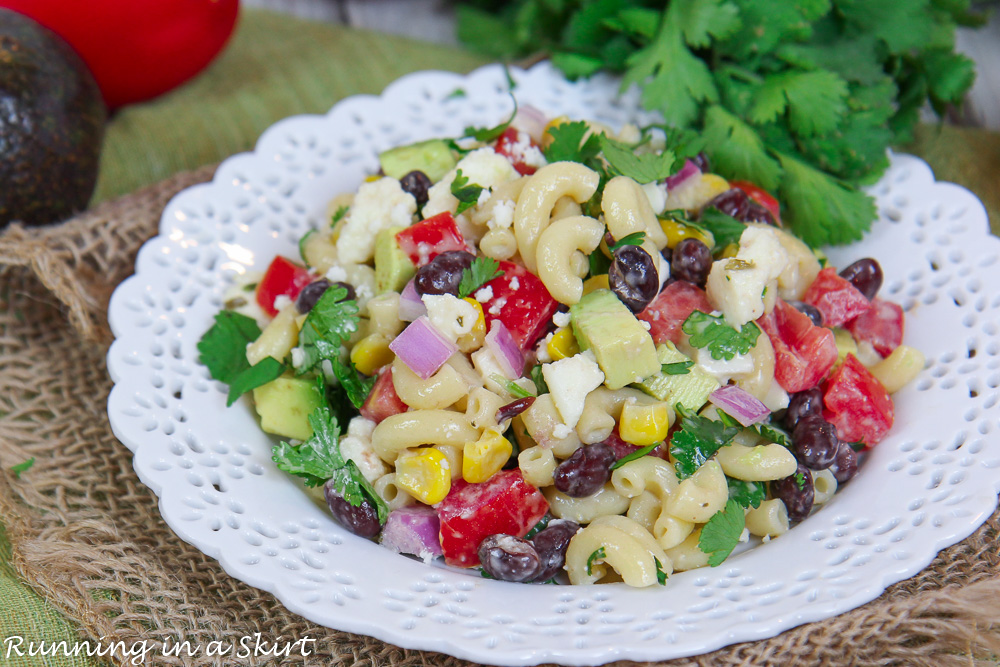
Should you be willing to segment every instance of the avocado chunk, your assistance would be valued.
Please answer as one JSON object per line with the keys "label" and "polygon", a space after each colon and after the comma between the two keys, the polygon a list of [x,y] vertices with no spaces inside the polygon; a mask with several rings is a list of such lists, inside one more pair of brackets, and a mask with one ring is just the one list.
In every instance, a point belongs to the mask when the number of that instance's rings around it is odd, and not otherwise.
{"label": "avocado chunk", "polygon": [[384,174],[393,178],[400,179],[408,173],[415,170],[421,171],[433,182],[437,182],[456,166],[456,161],[447,143],[440,139],[433,139],[387,150],[379,155],[379,160]]}
{"label": "avocado chunk", "polygon": [[601,369],[605,375],[605,384],[612,389],[618,389],[659,372],[660,366],[653,341],[648,331],[611,290],[599,289],[586,295],[577,303],[570,307],[571,322],[574,334],[582,350],[592,350]]}
{"label": "avocado chunk", "polygon": [[95,186],[106,115],[101,93],[90,71],[76,53],[59,37],[24,15],[0,8],[0,119],[0,184],[0,229],[15,220],[30,225],[40,225],[61,220],[86,207]]}
{"label": "avocado chunk", "polygon": [[838,368],[846,358],[848,354],[858,355],[858,345],[849,331],[839,327],[837,327],[832,330],[834,334],[835,342],[838,353],[838,357],[834,369]]}
{"label": "avocado chunk", "polygon": [[380,294],[390,291],[401,292],[405,285],[415,274],[416,268],[408,256],[399,246],[396,240],[396,234],[406,228],[401,226],[394,226],[379,231],[376,237],[374,260],[375,264],[375,274],[376,294]]}
{"label": "avocado chunk", "polygon": [[[707,402],[709,397],[720,385],[718,380],[698,366],[694,365],[689,368],[687,373],[674,375],[658,373],[636,384],[636,387],[659,400],[667,402],[671,407],[679,403],[690,411],[697,411]],[[668,341],[656,347],[659,364],[671,364],[691,361],[688,357],[678,350],[672,342]]]}
{"label": "avocado chunk", "polygon": [[252,390],[256,409],[261,421],[261,427],[265,432],[306,441],[312,434],[312,429],[308,421],[309,415],[317,408],[324,404],[325,398],[321,394],[315,379],[309,379],[283,376]]}

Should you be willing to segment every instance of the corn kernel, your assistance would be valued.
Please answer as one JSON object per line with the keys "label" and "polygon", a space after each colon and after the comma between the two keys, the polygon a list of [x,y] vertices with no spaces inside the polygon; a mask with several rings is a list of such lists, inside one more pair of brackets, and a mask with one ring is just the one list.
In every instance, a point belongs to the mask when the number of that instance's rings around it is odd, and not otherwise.
{"label": "corn kernel", "polygon": [[374,375],[379,368],[393,361],[395,355],[389,348],[389,341],[385,336],[376,333],[367,336],[356,343],[352,349],[350,355],[351,360],[360,372],[366,375]]}
{"label": "corn kernel", "polygon": [[888,357],[877,363],[869,369],[872,373],[884,386],[889,393],[894,393],[914,379],[924,367],[925,359],[923,353],[916,349],[906,345],[899,345]]}
{"label": "corn kernel", "polygon": [[462,466],[462,474],[465,481],[472,483],[484,482],[501,469],[508,462],[513,450],[512,444],[495,429],[487,429],[477,442],[469,442],[465,444]]}
{"label": "corn kernel", "polygon": [[711,233],[693,226],[689,226],[670,218],[660,218],[660,224],[662,229],[667,238],[667,242],[668,247],[673,248],[683,240],[687,238],[693,238],[701,241],[712,250],[715,244],[714,238]]}
{"label": "corn kernel", "polygon": [[722,252],[720,256],[721,259],[727,259],[736,257],[739,251],[739,243],[731,243],[726,245]]}
{"label": "corn kernel", "polygon": [[452,480],[449,462],[443,453],[433,448],[422,448],[415,453],[401,456],[396,460],[396,486],[406,491],[420,502],[430,505],[442,501],[450,490]]}
{"label": "corn kernel", "polygon": [[730,185],[727,180],[715,174],[707,173],[702,175],[701,179],[698,186],[699,194],[706,203],[714,198],[730,189]]}
{"label": "corn kernel", "polygon": [[563,327],[555,332],[553,336],[547,344],[547,350],[549,354],[554,361],[564,359],[575,355],[581,351],[572,331],[569,327]]}
{"label": "corn kernel", "polygon": [[477,311],[477,319],[470,333],[459,336],[457,343],[460,351],[467,354],[479,349],[483,345],[487,331],[486,328],[485,319],[481,304],[474,298],[466,297],[463,300],[472,305]]}
{"label": "corn kernel", "polygon": [[834,370],[841,365],[848,354],[858,355],[858,345],[849,331],[845,329],[837,327],[832,329],[834,336],[835,342],[838,354],[838,358],[834,366]]}
{"label": "corn kernel", "polygon": [[623,440],[631,444],[639,446],[646,446],[662,441],[666,438],[672,419],[671,411],[667,404],[663,402],[651,404],[639,404],[629,400],[623,406],[619,426],[620,434]]}
{"label": "corn kernel", "polygon": [[366,177],[365,180],[366,183],[370,183],[375,182],[381,180],[382,176],[378,174],[373,174]]}
{"label": "corn kernel", "polygon": [[589,294],[589,293],[599,289],[610,289],[609,282],[609,278],[607,274],[599,274],[591,277],[584,281],[583,288],[583,295]]}

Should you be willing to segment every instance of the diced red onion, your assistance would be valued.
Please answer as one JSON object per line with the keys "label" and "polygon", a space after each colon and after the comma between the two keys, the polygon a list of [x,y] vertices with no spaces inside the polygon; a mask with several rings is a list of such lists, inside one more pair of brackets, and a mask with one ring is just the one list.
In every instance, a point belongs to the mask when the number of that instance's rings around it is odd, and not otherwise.
{"label": "diced red onion", "polygon": [[532,140],[540,144],[548,121],[546,115],[540,110],[529,105],[520,105],[512,122],[512,126],[518,129],[528,133]]}
{"label": "diced red onion", "polygon": [[440,521],[435,511],[428,506],[409,506],[393,510],[389,515],[381,535],[382,545],[398,553],[415,555],[426,560],[442,554],[442,549],[439,541]]}
{"label": "diced red onion", "polygon": [[670,176],[666,179],[666,183],[668,190],[674,189],[694,177],[701,175],[701,170],[694,162],[688,159],[680,171]]}
{"label": "diced red onion", "polygon": [[426,316],[421,316],[409,325],[390,343],[389,347],[403,363],[422,379],[426,379],[433,375],[457,350],[457,346],[442,335]]}
{"label": "diced red onion", "polygon": [[485,345],[496,359],[506,378],[512,380],[522,376],[524,365],[524,356],[510,332],[503,323],[498,320],[493,320],[491,327],[485,338]]}
{"label": "diced red onion", "polygon": [[410,280],[405,287],[400,296],[399,311],[399,316],[401,320],[411,322],[423,315],[427,313],[426,308],[415,288],[414,280]]}
{"label": "diced red onion", "polygon": [[758,399],[736,385],[726,385],[713,392],[709,397],[709,401],[718,408],[731,416],[745,427],[759,422],[767,418],[771,411]]}

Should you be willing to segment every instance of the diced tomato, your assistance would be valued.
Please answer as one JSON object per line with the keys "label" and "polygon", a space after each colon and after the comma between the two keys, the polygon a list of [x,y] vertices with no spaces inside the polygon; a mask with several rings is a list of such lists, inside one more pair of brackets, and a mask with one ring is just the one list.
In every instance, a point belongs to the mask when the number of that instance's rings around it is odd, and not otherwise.
{"label": "diced tomato", "polygon": [[668,285],[635,317],[650,324],[650,334],[657,345],[669,341],[679,343],[682,336],[681,325],[694,310],[711,313],[713,309],[707,299],[705,291],[688,282],[678,280]]}
{"label": "diced tomato", "polygon": [[904,319],[902,307],[898,304],[882,300],[876,297],[871,303],[871,308],[852,320],[846,323],[846,327],[857,342],[868,341],[882,357],[886,357],[901,344],[903,335],[903,323]]}
{"label": "diced tomato", "polygon": [[730,181],[730,185],[741,190],[754,201],[768,210],[774,218],[774,220],[780,224],[780,206],[778,201],[769,193],[755,184],[745,181]]}
{"label": "diced tomato", "polygon": [[469,483],[459,478],[454,482],[449,493],[435,508],[441,523],[440,540],[446,564],[454,566],[471,567],[479,564],[478,549],[482,540],[489,535],[501,533],[522,537],[535,525],[548,510],[548,504],[541,492],[523,479],[520,469],[499,471],[484,483]]}
{"label": "diced tomato", "polygon": [[508,158],[516,171],[522,175],[530,175],[536,172],[537,167],[524,163],[524,146],[538,147],[526,132],[521,131],[509,126],[498,138],[494,147],[495,152]]}
{"label": "diced tomato", "polygon": [[395,390],[392,379],[391,366],[387,365],[379,370],[376,381],[360,410],[362,416],[375,422],[379,423],[390,416],[408,411],[408,406],[400,399]]}
{"label": "diced tomato", "polygon": [[294,301],[302,289],[312,281],[313,277],[305,267],[295,263],[281,256],[277,256],[272,261],[258,285],[256,293],[257,302],[266,313],[272,317],[277,314],[277,310],[274,306],[275,299],[280,296],[285,296]]}
{"label": "diced tomato", "polygon": [[492,291],[492,297],[482,305],[487,331],[495,319],[503,323],[522,350],[530,349],[544,333],[547,326],[558,307],[558,303],[552,297],[539,278],[520,265],[501,260],[499,268],[504,274],[484,284]]}
{"label": "diced tomato", "polygon": [[886,389],[852,353],[848,355],[824,386],[824,418],[836,426],[841,440],[849,442],[864,442],[869,448],[882,440],[892,426],[894,417],[894,405]]}
{"label": "diced tomato", "polygon": [[457,250],[467,250],[467,245],[451,212],[446,211],[421,221],[397,233],[396,238],[398,245],[417,267],[421,267],[428,263],[437,256],[445,252]]}
{"label": "diced tomato", "polygon": [[823,324],[827,327],[837,327],[867,311],[871,306],[870,301],[856,288],[847,280],[838,275],[834,268],[830,267],[821,270],[803,297],[803,301],[814,306],[820,310],[823,316]]}
{"label": "diced tomato", "polygon": [[838,353],[833,332],[829,329],[814,325],[809,317],[779,298],[772,312],[759,319],[758,323],[767,335],[774,349],[775,357],[775,378],[781,387],[791,393],[807,390],[817,385],[834,365],[838,357]]}

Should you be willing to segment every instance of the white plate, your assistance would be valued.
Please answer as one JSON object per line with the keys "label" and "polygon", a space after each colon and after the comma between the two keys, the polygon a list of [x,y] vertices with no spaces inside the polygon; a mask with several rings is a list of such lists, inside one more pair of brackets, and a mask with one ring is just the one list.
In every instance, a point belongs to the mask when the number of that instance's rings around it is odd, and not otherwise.
{"label": "white plate", "polygon": [[[660,660],[705,652],[728,644],[769,637],[793,626],[830,617],[874,599],[889,585],[917,573],[941,549],[966,537],[994,511],[1000,486],[998,424],[1000,272],[1000,242],[989,234],[984,208],[967,190],[935,181],[926,164],[910,156],[894,155],[890,169],[873,189],[881,217],[862,243],[830,252],[834,265],[869,255],[880,259],[887,279],[881,295],[902,303],[907,312],[906,343],[924,351],[929,363],[916,381],[896,395],[896,426],[863,464],[860,474],[825,507],[783,537],[732,558],[719,567],[671,576],[666,587],[637,590],[618,585],[584,587],[507,584],[425,565],[346,533],[269,459],[272,440],[261,432],[246,399],[227,410],[224,389],[197,362],[196,344],[220,307],[221,295],[237,274],[264,267],[276,253],[295,256],[297,238],[322,220],[331,195],[354,190],[377,165],[377,151],[428,137],[458,135],[466,125],[493,125],[513,108],[502,68],[493,65],[466,76],[431,71],[403,77],[378,97],[353,97],[339,103],[325,116],[300,116],[281,121],[264,133],[253,153],[236,156],[221,164],[212,182],[184,190],[164,209],[159,236],[144,244],[135,271],[113,294],[109,316],[116,339],[107,358],[115,386],[108,403],[113,432],[133,451],[136,474],[159,496],[162,516],[179,536],[216,559],[234,577],[275,594],[290,610],[328,627],[371,635],[404,647],[430,649],[492,664],[525,665],[549,662],[583,665],[619,659]],[[601,77],[571,85],[544,64],[526,72],[514,71],[517,99],[554,114],[601,120],[615,126],[639,118],[635,94],[616,100],[617,82]]]}

